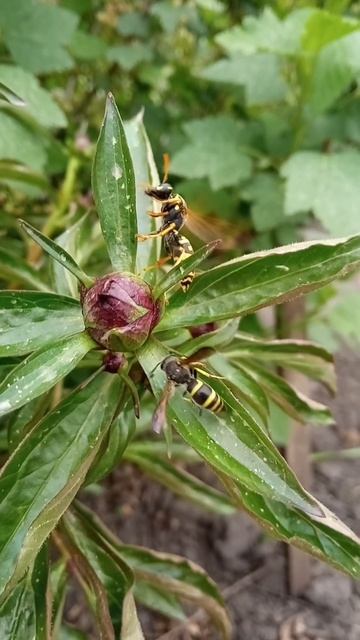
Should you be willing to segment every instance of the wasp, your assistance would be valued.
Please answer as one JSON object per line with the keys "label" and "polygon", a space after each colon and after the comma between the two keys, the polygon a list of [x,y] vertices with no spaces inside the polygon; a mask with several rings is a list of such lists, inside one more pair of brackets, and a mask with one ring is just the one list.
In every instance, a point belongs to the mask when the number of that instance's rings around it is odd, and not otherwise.
{"label": "wasp", "polygon": [[[169,166],[169,157],[166,153],[164,156],[164,174],[163,181],[157,186],[145,188],[145,193],[149,196],[161,202],[161,212],[149,211],[150,217],[162,217],[163,221],[158,231],[147,234],[138,234],[137,238],[141,241],[148,239],[161,237],[168,257],[159,261],[156,266],[160,266],[170,258],[172,258],[175,267],[184,260],[192,255],[194,251],[191,244],[187,238],[179,233],[186,221],[188,212],[187,204],[183,197],[175,193],[172,186],[167,181]],[[194,279],[196,273],[192,272],[181,280],[180,284],[184,292],[186,292]]]}
{"label": "wasp", "polygon": [[209,373],[200,368],[199,363],[194,361],[192,356],[189,358],[180,358],[170,355],[165,358],[160,364],[161,369],[163,370],[167,378],[167,382],[164,390],[154,414],[152,423],[154,432],[160,433],[166,423],[166,412],[167,406],[177,386],[184,385],[192,401],[202,409],[206,409],[214,413],[220,413],[224,407],[223,401],[217,392],[208,384],[198,379],[196,374],[199,372],[203,375],[216,378],[220,377]]}
{"label": "wasp", "polygon": [[184,225],[187,217],[188,209],[187,204],[183,197],[175,193],[171,184],[167,182],[170,160],[168,155],[164,153],[164,175],[163,180],[158,186],[150,186],[145,189],[145,193],[149,196],[161,202],[161,208],[160,212],[151,211],[147,213],[152,217],[163,217],[163,222],[158,231],[147,234],[138,234],[137,236],[140,241],[144,241],[151,238],[165,237],[172,232],[178,233]]}

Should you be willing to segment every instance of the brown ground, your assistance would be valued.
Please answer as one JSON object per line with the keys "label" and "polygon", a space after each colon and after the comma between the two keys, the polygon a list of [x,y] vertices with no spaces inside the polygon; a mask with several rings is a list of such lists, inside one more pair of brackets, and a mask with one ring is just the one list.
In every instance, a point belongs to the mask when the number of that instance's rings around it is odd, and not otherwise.
{"label": "brown ground", "polygon": [[[303,597],[289,597],[286,587],[286,554],[284,546],[266,537],[258,527],[245,515],[240,513],[229,518],[214,516],[192,506],[165,489],[148,481],[138,470],[127,464],[115,474],[103,495],[98,498],[91,498],[92,505],[114,531],[126,542],[144,545],[160,550],[182,554],[204,567],[228,595],[227,602],[233,620],[234,640],[360,640],[360,584],[314,560],[312,564],[312,579]],[[339,394],[333,405],[338,427],[318,428],[313,431],[314,450],[321,450],[360,446],[360,357],[347,348],[337,359]],[[316,465],[313,493],[355,530],[360,534],[360,463],[356,461],[334,461]],[[161,617],[146,611],[140,611],[146,640],[154,640],[179,623],[170,623]],[[191,636],[185,628],[171,635],[171,640],[187,640],[192,637],[215,638],[204,620],[195,618]],[[69,616],[79,621],[79,610],[70,607]]]}

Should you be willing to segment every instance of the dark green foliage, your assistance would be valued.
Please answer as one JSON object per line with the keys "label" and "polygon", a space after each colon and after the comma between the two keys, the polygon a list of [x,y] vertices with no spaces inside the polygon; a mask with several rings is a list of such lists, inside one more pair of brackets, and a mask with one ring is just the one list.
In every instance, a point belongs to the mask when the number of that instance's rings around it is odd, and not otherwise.
{"label": "dark green foliage", "polygon": [[[241,22],[234,3],[206,0],[180,5],[167,0],[148,4],[140,0],[127,4],[67,0],[54,4],[6,1],[0,13],[3,61],[0,70],[0,180],[4,190],[0,247],[0,434],[5,463],[0,472],[0,636],[20,640],[26,636],[68,638],[83,636],[61,623],[69,572],[78,579],[103,639],[141,640],[135,600],[179,620],[184,618],[183,600],[205,608],[225,639],[230,637],[229,621],[219,589],[201,569],[183,558],[123,544],[88,509],[73,500],[82,485],[93,488],[124,460],[134,463],[151,478],[202,507],[227,515],[242,507],[276,538],[292,543],[356,578],[360,577],[360,541],[328,508],[304,490],[268,435],[272,406],[300,421],[325,425],[333,421],[329,409],[305,396],[279,376],[279,367],[297,370],[335,390],[332,354],[314,343],[247,334],[238,323],[258,310],[310,292],[314,333],[337,329],[353,338],[358,303],[349,294],[327,314],[318,312],[336,293],[332,280],[350,274],[360,265],[359,206],[359,22],[356,15],[342,15],[311,6],[286,12],[274,3],[258,12],[256,2]],[[175,268],[153,268],[160,255],[161,242],[136,243],[136,234],[154,232],[157,221],[146,214],[153,204],[144,192],[145,183],[158,184],[161,153],[169,150],[173,157],[171,182],[182,177],[181,192],[202,214],[215,214],[234,225],[218,228],[211,218],[212,236],[196,243],[194,255]],[[226,407],[218,416],[197,406],[178,388],[169,403],[163,439],[151,433],[151,418],[167,382],[159,365],[166,355],[188,356],[205,348],[205,373],[198,375],[220,395]],[[86,333],[81,304],[98,277],[110,282],[115,270],[127,281],[116,301],[118,318],[98,341],[99,315],[85,312]],[[156,301],[157,318],[131,347],[118,337],[130,318],[135,333],[149,309],[127,294],[135,275],[141,296],[146,289]],[[222,482],[223,492],[189,474],[185,464],[203,459]],[[118,374],[103,371],[105,349],[118,350],[126,349]],[[315,220],[322,223],[321,238],[328,232],[347,237],[289,244],[313,233]],[[178,287],[183,276],[195,270],[197,274],[187,294]],[[105,94],[111,88],[126,122],[122,121],[113,96],[109,95],[96,150]],[[234,253],[220,255],[214,234]],[[92,156],[95,211],[89,193]],[[48,548],[55,546],[61,559],[55,564]],[[111,306],[103,291],[95,304]],[[141,413],[138,421],[133,413],[139,397]],[[156,164],[144,123],[154,146]]]}

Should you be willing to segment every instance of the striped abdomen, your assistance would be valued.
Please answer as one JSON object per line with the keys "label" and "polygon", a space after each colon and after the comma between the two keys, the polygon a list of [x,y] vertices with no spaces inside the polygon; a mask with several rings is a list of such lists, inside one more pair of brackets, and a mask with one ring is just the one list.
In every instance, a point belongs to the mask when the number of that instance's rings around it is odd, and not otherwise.
{"label": "striped abdomen", "polygon": [[187,390],[191,397],[194,402],[202,408],[205,408],[212,412],[216,413],[220,412],[223,408],[223,402],[219,395],[207,384],[197,379],[193,378],[187,385]]}
{"label": "striped abdomen", "polygon": [[[175,264],[176,265],[180,263],[187,258],[191,256],[194,252],[191,244],[188,239],[184,236],[174,233],[172,238],[169,243],[169,249]],[[180,284],[184,292],[188,290],[195,277],[195,272],[190,272],[181,280]]]}

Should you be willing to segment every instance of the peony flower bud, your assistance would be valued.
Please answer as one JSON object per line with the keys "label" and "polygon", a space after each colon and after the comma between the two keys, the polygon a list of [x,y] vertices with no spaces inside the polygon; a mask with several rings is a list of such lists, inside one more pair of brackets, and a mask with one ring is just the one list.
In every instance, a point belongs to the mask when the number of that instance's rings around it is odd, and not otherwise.
{"label": "peony flower bud", "polygon": [[98,279],[93,287],[87,290],[83,289],[81,297],[85,326],[93,339],[102,346],[112,351],[134,351],[144,343],[160,320],[163,306],[161,300],[154,300],[151,289],[147,283],[138,277],[131,274],[121,273],[114,273]]}

